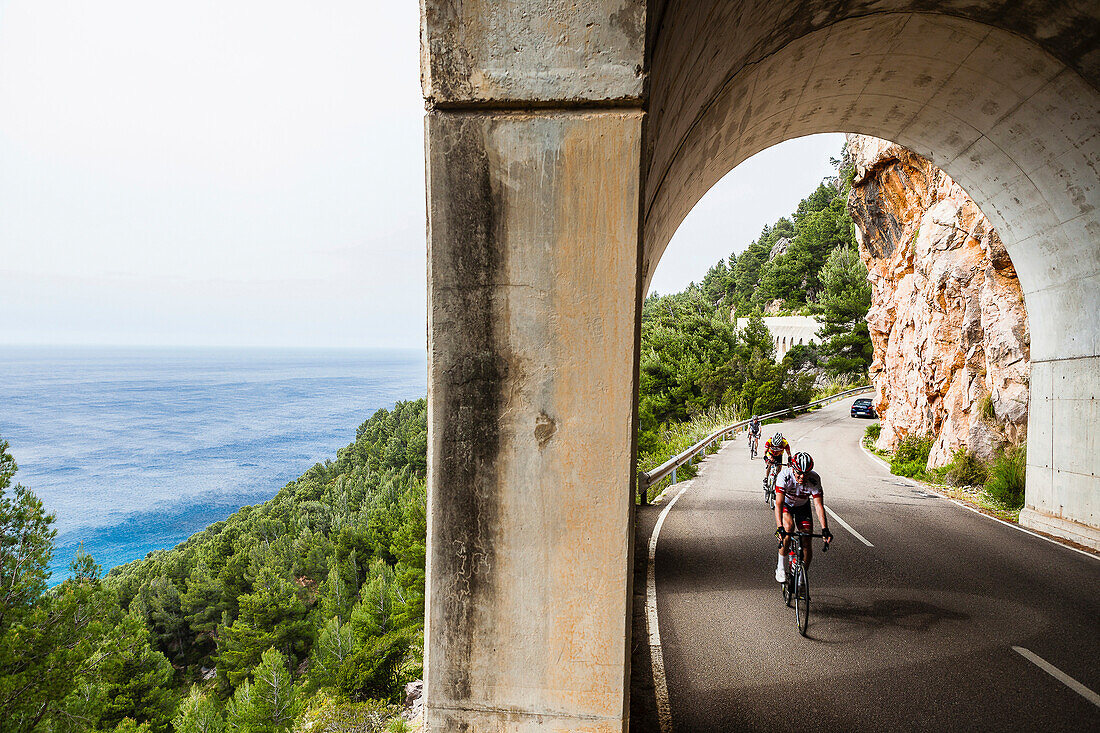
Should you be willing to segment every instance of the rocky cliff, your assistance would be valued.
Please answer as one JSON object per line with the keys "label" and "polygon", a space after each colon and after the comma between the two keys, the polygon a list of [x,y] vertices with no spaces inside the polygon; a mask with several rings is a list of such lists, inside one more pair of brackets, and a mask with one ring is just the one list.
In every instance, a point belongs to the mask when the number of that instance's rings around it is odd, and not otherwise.
{"label": "rocky cliff", "polygon": [[1021,442],[1026,436],[1029,366],[1029,331],[1022,293],[1013,265],[996,231],[961,187],[929,161],[901,146],[875,138],[849,135],[847,149],[856,172],[848,206],[856,225],[860,253],[868,268],[873,294],[868,319],[875,357],[871,368],[882,426],[878,447],[892,449],[906,434],[936,435],[928,467],[945,465],[957,449],[964,446],[987,460],[999,444]]}

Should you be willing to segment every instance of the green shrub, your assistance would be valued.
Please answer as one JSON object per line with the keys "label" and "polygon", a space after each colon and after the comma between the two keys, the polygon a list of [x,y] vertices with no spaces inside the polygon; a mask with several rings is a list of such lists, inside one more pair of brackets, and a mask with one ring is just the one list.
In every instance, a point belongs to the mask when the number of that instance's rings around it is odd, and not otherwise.
{"label": "green shrub", "polygon": [[985,486],[986,492],[993,498],[1012,508],[1023,507],[1024,499],[1026,464],[1026,445],[1021,445],[999,451],[989,469],[989,476]]}
{"label": "green shrub", "polygon": [[899,462],[892,459],[890,469],[893,474],[911,478],[915,478],[922,474],[926,465],[926,461],[917,460],[906,462]]}
{"label": "green shrub", "polygon": [[953,486],[976,486],[983,485],[988,477],[988,467],[973,453],[969,451],[964,447],[955,452],[952,462],[947,468],[944,478],[946,483]]}
{"label": "green shrub", "polygon": [[984,393],[978,402],[978,410],[979,414],[984,421],[988,423],[995,423],[997,419],[995,410],[992,402],[991,395]]}
{"label": "green shrub", "polygon": [[336,697],[327,691],[320,691],[313,697],[295,730],[311,731],[315,733],[388,733],[392,727],[397,728],[396,721],[400,721],[401,707],[376,700],[370,700],[360,703],[347,702]]}
{"label": "green shrub", "polygon": [[839,375],[841,376],[827,376],[816,386],[813,392],[812,399],[815,400],[826,398],[851,389],[869,384],[869,379],[865,376]]}
{"label": "green shrub", "polygon": [[865,437],[870,439],[872,441],[877,441],[881,434],[882,427],[880,423],[874,423],[867,426],[865,430]]}
{"label": "green shrub", "polygon": [[930,453],[934,440],[934,436],[930,435],[909,435],[902,438],[895,450],[895,458],[902,462],[907,462],[919,459],[926,462]]}
{"label": "green shrub", "polygon": [[[738,416],[732,407],[719,408],[715,407],[695,416],[686,422],[663,426],[652,431],[652,443],[646,446],[646,451],[639,445],[637,465],[639,471],[650,471],[719,429],[738,421]],[[694,465],[685,464],[677,469],[677,481],[694,477],[699,469]],[[667,477],[649,487],[647,500],[653,500],[671,481]],[[743,438],[743,433],[739,433],[734,438]],[[698,454],[700,458],[711,451]]]}
{"label": "green shrub", "polygon": [[934,435],[908,435],[903,438],[898,445],[891,460],[891,472],[896,475],[915,477],[923,473],[934,441]]}

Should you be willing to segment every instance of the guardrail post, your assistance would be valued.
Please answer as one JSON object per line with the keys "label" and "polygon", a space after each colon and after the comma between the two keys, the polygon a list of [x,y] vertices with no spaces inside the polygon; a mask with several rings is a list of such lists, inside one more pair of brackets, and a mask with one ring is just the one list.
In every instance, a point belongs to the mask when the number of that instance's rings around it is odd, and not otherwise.
{"label": "guardrail post", "polygon": [[673,485],[677,483],[677,472],[675,468],[674,468],[671,473],[671,484]]}

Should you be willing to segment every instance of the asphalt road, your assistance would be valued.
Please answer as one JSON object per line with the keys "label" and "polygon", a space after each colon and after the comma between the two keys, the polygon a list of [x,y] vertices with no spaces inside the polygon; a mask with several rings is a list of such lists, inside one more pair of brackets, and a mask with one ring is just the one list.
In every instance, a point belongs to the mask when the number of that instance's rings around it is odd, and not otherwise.
{"label": "asphalt road", "polygon": [[1100,708],[1012,649],[1025,648],[1095,692],[1100,692],[1100,561],[968,511],[897,478],[859,449],[858,441],[869,421],[849,418],[850,399],[782,425],[765,426],[766,436],[782,429],[795,450],[810,451],[824,484],[826,505],[874,545],[868,548],[830,517],[835,542],[826,555],[816,543],[810,574],[812,603],[807,639],[800,636],[773,576],[776,559],[774,521],[761,492],[762,459],[750,460],[744,439],[733,441],[704,461],[699,475],[671,510],[660,533],[655,563],[659,621],[674,731],[809,730],[987,730],[1100,731]]}

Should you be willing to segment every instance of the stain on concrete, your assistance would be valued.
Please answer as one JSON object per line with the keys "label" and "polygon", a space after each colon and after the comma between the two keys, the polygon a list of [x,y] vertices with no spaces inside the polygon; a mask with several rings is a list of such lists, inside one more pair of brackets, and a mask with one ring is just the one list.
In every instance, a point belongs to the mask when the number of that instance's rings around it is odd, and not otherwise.
{"label": "stain on concrete", "polygon": [[551,439],[557,429],[556,422],[542,411],[536,419],[536,425],[534,431],[534,435],[538,444],[539,448],[543,448]]}
{"label": "stain on concrete", "polygon": [[612,26],[620,30],[626,38],[632,41],[643,37],[642,32],[645,21],[645,9],[644,4],[632,1],[623,3],[619,10],[611,14],[609,19]]}
{"label": "stain on concrete", "polygon": [[446,239],[432,236],[430,256],[434,272],[446,273],[442,283],[433,281],[432,301],[433,319],[447,321],[445,332],[437,333],[432,374],[434,432],[441,448],[433,465],[432,486],[435,535],[432,545],[433,605],[443,606],[442,631],[449,657],[442,663],[446,698],[456,701],[471,697],[470,672],[479,629],[492,628],[496,589],[493,582],[495,536],[499,529],[498,470],[501,416],[510,357],[499,336],[493,284],[504,263],[498,233],[501,204],[485,146],[484,122],[475,118],[433,113],[433,131],[443,143],[440,158],[432,162],[433,216],[445,223]]}

